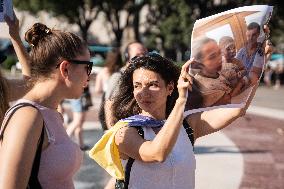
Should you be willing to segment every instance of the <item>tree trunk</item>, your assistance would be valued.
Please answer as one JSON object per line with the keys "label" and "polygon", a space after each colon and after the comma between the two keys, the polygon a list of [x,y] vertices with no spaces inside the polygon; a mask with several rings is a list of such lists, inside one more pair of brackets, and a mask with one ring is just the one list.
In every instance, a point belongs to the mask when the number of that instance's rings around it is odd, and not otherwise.
{"label": "tree trunk", "polygon": [[116,30],[114,31],[116,39],[115,40],[115,44],[116,42],[115,46],[117,47],[120,47],[121,46],[121,42],[123,34],[123,29],[118,29],[120,30]]}
{"label": "tree trunk", "polygon": [[84,27],[81,27],[81,32],[83,40],[85,40],[87,43],[88,37],[88,28]]}
{"label": "tree trunk", "polygon": [[139,27],[140,17],[139,17],[140,15],[138,11],[137,10],[134,14],[133,22],[133,26],[134,32],[135,40],[140,42],[141,40],[139,31]]}

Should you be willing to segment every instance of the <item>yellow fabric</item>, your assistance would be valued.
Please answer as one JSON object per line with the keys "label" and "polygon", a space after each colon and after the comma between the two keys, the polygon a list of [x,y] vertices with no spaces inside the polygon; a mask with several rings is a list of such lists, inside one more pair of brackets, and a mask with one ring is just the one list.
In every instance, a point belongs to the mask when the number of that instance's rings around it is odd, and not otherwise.
{"label": "yellow fabric", "polygon": [[89,157],[93,159],[95,161],[103,168],[113,177],[120,180],[124,179],[124,170],[121,162],[117,145],[115,143],[115,135],[118,130],[123,127],[128,125],[128,123],[126,122],[119,122],[116,124],[102,136],[102,137],[94,146],[90,151],[89,153]]}

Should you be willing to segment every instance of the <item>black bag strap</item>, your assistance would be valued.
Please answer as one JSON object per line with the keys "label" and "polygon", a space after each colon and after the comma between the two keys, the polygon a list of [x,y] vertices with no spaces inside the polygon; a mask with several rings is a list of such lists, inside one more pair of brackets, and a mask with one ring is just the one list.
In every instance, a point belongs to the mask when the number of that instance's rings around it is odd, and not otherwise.
{"label": "black bag strap", "polygon": [[189,139],[190,140],[193,147],[194,147],[194,131],[190,126],[186,120],[185,118],[183,121],[183,126],[186,131],[187,134]]}
{"label": "black bag strap", "polygon": [[[126,165],[125,174],[125,180],[116,180],[115,189],[128,189],[129,182],[130,178],[130,174],[133,163],[134,163],[135,159],[134,159],[130,157],[129,158]],[[137,130],[139,135],[144,139],[144,131],[142,127],[135,127]]]}
{"label": "black bag strap", "polygon": [[[136,159],[130,158],[129,159],[126,165],[125,176],[125,185],[126,185],[125,189],[128,189],[129,182],[130,178],[130,174],[132,166],[135,160]],[[137,130],[139,135],[144,139],[144,131],[142,127],[136,127]]]}
{"label": "black bag strap", "polygon": [[19,109],[23,107],[30,106],[31,106],[37,109],[35,106],[29,103],[19,103],[9,109],[5,114],[4,118],[0,131],[0,141],[2,140],[4,136],[4,132],[6,128],[8,123],[12,117],[13,114]]}
{"label": "black bag strap", "polygon": [[[125,172],[125,180],[116,180],[115,189],[128,189],[129,182],[130,178],[130,174],[132,166],[135,160],[136,159],[134,159],[130,157],[127,162]],[[194,132],[192,128],[190,126],[186,120],[185,118],[183,121],[183,126],[186,131],[187,134],[189,139],[191,142],[192,146],[194,146]],[[142,128],[143,127],[134,127],[138,130],[138,134],[144,139],[144,132]]]}
{"label": "black bag strap", "polygon": [[[40,163],[42,148],[43,143],[44,139],[44,127],[45,129],[44,122],[43,123],[43,124],[40,137],[39,139],[37,148],[32,168],[31,173],[28,184],[27,189],[41,189],[41,186],[38,179],[38,175]],[[5,115],[5,118],[3,122],[3,129],[1,133],[0,134],[0,141],[2,140],[4,136],[4,132],[13,114],[19,109],[23,107],[30,106],[31,106],[37,109],[38,108],[29,103],[21,103],[17,104],[13,107],[9,109]],[[12,111],[11,113],[9,112]]]}
{"label": "black bag strap", "polygon": [[27,189],[40,189],[42,188],[40,184],[38,179],[38,175],[40,164],[41,155],[42,149],[44,138],[44,129],[45,127],[43,122],[43,125],[37,148],[35,157],[33,163],[32,169],[29,180],[28,184]]}

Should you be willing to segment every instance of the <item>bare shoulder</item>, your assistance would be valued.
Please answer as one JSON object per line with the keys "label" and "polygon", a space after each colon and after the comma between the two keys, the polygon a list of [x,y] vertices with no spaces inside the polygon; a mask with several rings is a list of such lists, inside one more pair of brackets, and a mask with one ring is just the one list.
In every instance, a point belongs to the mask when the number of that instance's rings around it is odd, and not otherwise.
{"label": "bare shoulder", "polygon": [[[147,141],[141,137],[138,133],[137,129],[134,127],[129,127],[125,126],[127,127],[122,127],[122,128],[118,130],[115,136],[115,142],[117,146],[121,156],[121,158],[126,159],[128,158],[126,157],[131,157],[134,159],[141,159],[143,156],[143,152],[145,155],[145,150],[142,149],[144,149],[142,146],[147,143]],[[148,147],[144,147],[147,149],[151,149],[151,147],[149,147],[149,145],[145,145]]]}
{"label": "bare shoulder", "polygon": [[[19,108],[11,117],[7,126],[5,130],[5,135],[9,137],[6,137],[12,139],[18,138],[33,137],[38,136],[41,130],[43,123],[43,119],[40,112],[35,108],[30,106],[26,106],[26,107]],[[5,136],[4,139],[6,138]]]}
{"label": "bare shoulder", "polygon": [[115,142],[118,146],[124,143],[125,143],[130,140],[134,139],[139,136],[139,135],[136,128],[132,127],[130,127],[126,126],[121,128],[116,132],[115,137]]}

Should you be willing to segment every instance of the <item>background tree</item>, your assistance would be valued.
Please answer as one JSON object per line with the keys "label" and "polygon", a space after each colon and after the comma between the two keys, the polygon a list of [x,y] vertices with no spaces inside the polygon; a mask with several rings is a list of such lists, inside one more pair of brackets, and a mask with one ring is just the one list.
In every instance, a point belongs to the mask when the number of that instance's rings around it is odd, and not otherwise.
{"label": "background tree", "polygon": [[140,23],[140,12],[143,7],[148,1],[146,0],[122,0],[118,1],[108,0],[102,0],[100,3],[100,10],[105,13],[104,14],[106,18],[106,19],[110,24],[113,32],[116,38],[115,41],[115,45],[120,47],[123,35],[123,34],[126,28],[130,28],[134,30],[135,39],[140,42],[140,35],[139,31]]}
{"label": "background tree", "polygon": [[189,7],[188,7],[184,0],[166,0],[168,1],[160,0],[151,0],[149,6],[149,13],[147,16],[147,20],[145,36],[145,42],[148,47],[153,48],[157,47],[162,54],[166,54],[166,56],[178,60],[176,61],[181,61],[181,56],[182,52],[186,51],[190,46],[191,30],[192,32],[193,22],[192,18],[193,10]]}
{"label": "background tree", "polygon": [[[135,0],[128,9],[130,16],[128,20],[128,26],[130,26],[132,27],[134,32],[135,40],[141,42],[141,34],[139,28],[140,30],[140,19],[141,15],[140,14],[142,9],[145,5],[149,4],[149,0]],[[143,26],[143,23],[142,24]]]}
{"label": "background tree", "polygon": [[[283,30],[284,28],[284,13],[283,11],[284,1],[276,0],[236,0],[232,1],[226,0],[212,0],[208,1],[202,0],[122,0],[118,1],[110,0],[24,0],[14,0],[15,7],[21,10],[26,10],[33,14],[37,14],[39,11],[44,10],[48,12],[52,15],[66,18],[70,24],[74,23],[78,25],[84,39],[87,39],[89,27],[97,17],[100,10],[104,13],[106,20],[110,25],[111,29],[115,36],[115,44],[120,47],[125,28],[131,28],[134,32],[136,40],[144,42],[149,48],[158,49],[167,56],[179,61],[186,50],[189,49],[192,29],[195,20],[237,7],[256,4],[266,4],[275,6],[272,19],[270,23],[272,39],[275,45],[284,44]],[[141,10],[145,5],[148,6],[147,23],[140,23],[140,14]],[[145,33],[139,33],[141,25],[145,28]],[[283,49],[283,45],[279,47]],[[105,27],[110,26],[106,24]]]}
{"label": "background tree", "polygon": [[96,18],[99,12],[98,6],[97,5],[98,1],[94,0],[67,0],[69,1],[63,0],[13,0],[14,6],[20,10],[25,10],[29,12],[34,15],[38,14],[40,11],[45,10],[51,14],[55,17],[62,17],[66,18],[69,23],[78,25],[80,29],[83,39],[87,41],[89,27]]}

